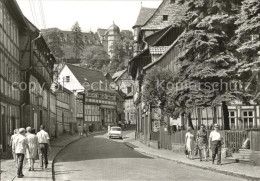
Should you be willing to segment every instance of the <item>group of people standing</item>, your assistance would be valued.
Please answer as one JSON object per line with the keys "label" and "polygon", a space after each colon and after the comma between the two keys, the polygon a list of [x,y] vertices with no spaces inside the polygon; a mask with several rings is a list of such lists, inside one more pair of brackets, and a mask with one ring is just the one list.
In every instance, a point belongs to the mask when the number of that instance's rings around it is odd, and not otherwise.
{"label": "group of people standing", "polygon": [[209,153],[209,149],[211,149],[212,153],[212,161],[213,165],[217,155],[217,164],[220,165],[221,163],[221,153],[222,141],[222,137],[219,131],[219,125],[217,124],[214,125],[214,129],[210,134],[208,140],[207,132],[205,129],[205,125],[202,124],[200,127],[200,130],[198,130],[196,137],[192,134],[192,129],[193,128],[189,127],[185,136],[185,151],[188,159],[193,159],[193,153],[197,153],[198,152],[200,157],[200,161],[202,161],[202,152],[204,155],[205,161],[208,161]]}
{"label": "group of people standing", "polygon": [[23,172],[23,166],[26,162],[25,158],[27,159],[29,166],[29,171],[34,171],[34,166],[37,155],[37,153],[39,154],[40,164],[40,165],[43,170],[43,165],[44,163],[46,169],[48,165],[48,159],[47,154],[50,147],[50,139],[49,134],[45,131],[45,127],[46,126],[42,125],[40,126],[40,130],[36,135],[36,131],[34,128],[28,127],[26,129],[22,128],[14,130],[14,133],[11,138],[10,142],[10,146],[12,146],[12,151],[14,159],[14,160],[17,164],[17,177],[20,178],[24,177]]}
{"label": "group of people standing", "polygon": [[88,138],[88,129],[87,124],[84,124],[83,127],[79,124],[78,126],[78,130],[79,136],[83,136],[85,134]]}

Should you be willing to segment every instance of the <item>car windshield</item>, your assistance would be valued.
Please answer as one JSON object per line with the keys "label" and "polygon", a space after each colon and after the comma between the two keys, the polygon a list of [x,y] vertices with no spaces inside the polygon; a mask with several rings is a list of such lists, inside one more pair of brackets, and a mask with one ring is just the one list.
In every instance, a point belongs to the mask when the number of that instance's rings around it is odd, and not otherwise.
{"label": "car windshield", "polygon": [[121,131],[121,128],[111,128],[112,131]]}

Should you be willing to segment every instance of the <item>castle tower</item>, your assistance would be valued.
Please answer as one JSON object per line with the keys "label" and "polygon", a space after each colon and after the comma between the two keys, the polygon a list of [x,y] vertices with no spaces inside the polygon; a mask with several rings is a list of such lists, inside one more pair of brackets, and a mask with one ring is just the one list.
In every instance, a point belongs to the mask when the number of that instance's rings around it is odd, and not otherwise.
{"label": "castle tower", "polygon": [[121,40],[120,31],[119,27],[113,22],[113,24],[109,27],[107,36],[108,44],[108,53],[111,59],[114,55],[112,45],[115,43],[120,41]]}

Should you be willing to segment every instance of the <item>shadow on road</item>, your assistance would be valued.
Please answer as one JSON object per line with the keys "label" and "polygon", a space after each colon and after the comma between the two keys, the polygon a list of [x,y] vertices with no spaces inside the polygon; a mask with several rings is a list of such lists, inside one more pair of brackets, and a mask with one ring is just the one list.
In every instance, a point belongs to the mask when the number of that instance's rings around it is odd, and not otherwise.
{"label": "shadow on road", "polygon": [[153,159],[153,158],[143,155],[131,149],[121,142],[118,142],[104,138],[95,137],[95,138],[82,139],[72,144],[62,151],[59,155],[56,162],[57,164],[60,162],[70,162],[79,161],[90,160],[101,159],[122,158],[140,158]]}

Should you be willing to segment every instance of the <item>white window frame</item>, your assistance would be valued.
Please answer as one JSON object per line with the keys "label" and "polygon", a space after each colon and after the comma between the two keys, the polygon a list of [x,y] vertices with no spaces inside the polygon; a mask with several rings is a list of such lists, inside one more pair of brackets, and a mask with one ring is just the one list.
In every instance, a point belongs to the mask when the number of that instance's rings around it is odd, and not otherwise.
{"label": "white window frame", "polygon": [[[254,123],[255,119],[255,114],[254,110],[242,110],[242,121],[243,127],[244,129],[249,128],[253,128]],[[252,119],[252,127],[250,127],[250,120],[248,119]],[[247,119],[247,126],[245,126],[245,119]],[[252,116],[249,116],[249,112],[252,112]],[[247,116],[244,116],[244,113],[247,112]]]}

